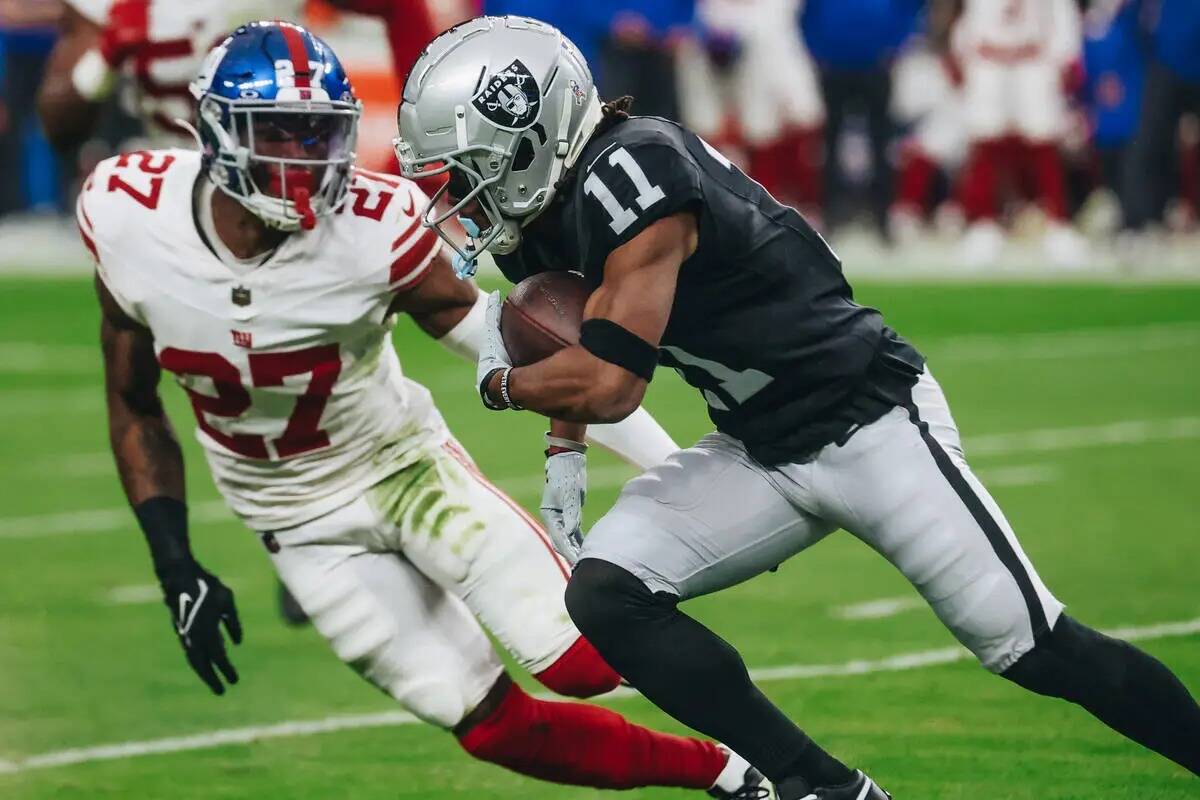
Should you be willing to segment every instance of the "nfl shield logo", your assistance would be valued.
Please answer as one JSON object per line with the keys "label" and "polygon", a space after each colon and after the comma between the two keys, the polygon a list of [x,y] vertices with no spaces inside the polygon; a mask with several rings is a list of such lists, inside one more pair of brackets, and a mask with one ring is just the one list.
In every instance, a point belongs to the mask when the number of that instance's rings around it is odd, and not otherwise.
{"label": "nfl shield logo", "polygon": [[251,301],[251,293],[249,289],[243,286],[236,286],[231,289],[231,300],[235,305],[243,307],[249,305]]}

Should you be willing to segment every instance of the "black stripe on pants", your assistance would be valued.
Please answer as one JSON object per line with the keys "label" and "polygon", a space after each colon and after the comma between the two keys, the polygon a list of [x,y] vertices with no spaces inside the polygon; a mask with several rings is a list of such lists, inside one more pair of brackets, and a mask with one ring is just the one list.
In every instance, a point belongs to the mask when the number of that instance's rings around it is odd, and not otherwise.
{"label": "black stripe on pants", "polygon": [[921,420],[917,406],[911,402],[905,406],[911,422],[916,426],[936,465],[987,537],[996,555],[1016,580],[1028,610],[1035,640],[1049,631],[1049,626],[1038,594],[1028,573],[1004,532],[967,481],[965,477],[929,430],[928,423]]}

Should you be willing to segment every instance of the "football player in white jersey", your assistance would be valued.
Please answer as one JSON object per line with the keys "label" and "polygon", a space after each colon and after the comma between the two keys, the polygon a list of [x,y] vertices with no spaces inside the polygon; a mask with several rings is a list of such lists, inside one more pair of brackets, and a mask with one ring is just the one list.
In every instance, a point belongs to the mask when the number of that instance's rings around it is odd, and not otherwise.
{"label": "football player in white jersey", "polygon": [[[952,33],[952,48],[963,74],[963,116],[971,150],[961,180],[964,209],[971,223],[963,242],[962,259],[971,266],[990,266],[1001,254],[1005,237],[997,221],[998,163],[1031,170],[1041,206],[1049,221],[1043,247],[1049,260],[1062,267],[1084,267],[1088,260],[1086,241],[1069,224],[1064,175],[1059,150],[1068,130],[1068,94],[1065,87],[1081,56],[1082,38],[1080,12],[1075,0],[966,0]],[[1013,151],[1009,141],[1016,138],[1020,160],[1005,156]]]}
{"label": "football player in white jersey", "polygon": [[62,147],[79,143],[92,133],[101,107],[118,89],[118,76],[128,76],[127,94],[121,98],[126,110],[143,121],[146,135],[160,145],[190,146],[192,135],[174,120],[191,118],[192,101],[187,87],[210,48],[236,27],[248,21],[263,18],[295,18],[303,5],[300,0],[84,0],[65,0],[60,37],[48,63],[39,98],[39,112],[49,139]]}
{"label": "football player in white jersey", "polygon": [[[717,744],[641,729],[610,710],[577,703],[547,703],[530,697],[509,679],[482,626],[545,686],[563,695],[588,696],[614,689],[620,679],[571,624],[563,602],[567,569],[535,522],[485,479],[448,431],[427,390],[404,377],[390,337],[394,315],[408,312],[422,329],[458,353],[474,358],[483,338],[484,303],[473,283],[456,279],[435,232],[419,225],[426,198],[406,180],[353,169],[359,103],[336,57],[322,41],[290,23],[263,22],[242,27],[211,52],[193,85],[203,152],[172,149],[132,153],[102,162],[86,182],[77,207],[83,241],[96,257],[110,435],[121,481],[146,538],[187,661],[215,694],[237,680],[220,628],[237,644],[242,633],[231,590],[198,563],[189,545],[181,450],[158,397],[160,369],[171,371],[191,399],[203,448],[217,486],[247,526],[258,532],[280,576],[341,659],[420,718],[451,732],[472,756],[542,779],[607,788],[665,785],[708,790],[719,797],[767,797],[761,774]],[[675,445],[645,413],[632,427],[595,430],[617,450],[643,466],[661,460]],[[562,510],[580,486],[561,479],[549,481],[544,503],[563,536],[578,525],[578,510]],[[568,438],[573,428],[556,424],[558,455],[578,476],[584,445]]]}

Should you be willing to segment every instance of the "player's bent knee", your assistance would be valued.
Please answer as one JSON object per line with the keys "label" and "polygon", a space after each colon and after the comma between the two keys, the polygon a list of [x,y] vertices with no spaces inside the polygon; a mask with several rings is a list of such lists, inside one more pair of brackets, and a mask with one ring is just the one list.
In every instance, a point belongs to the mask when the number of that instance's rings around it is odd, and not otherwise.
{"label": "player's bent knee", "polygon": [[1127,676],[1125,659],[1119,657],[1119,651],[1131,646],[1094,630],[1063,613],[1052,630],[1039,639],[1036,646],[1001,674],[1006,678],[1035,693],[1077,702],[1090,690],[1099,690],[1111,695],[1123,692]]}
{"label": "player's bent knee", "polygon": [[567,609],[573,621],[586,638],[603,648],[603,643],[619,637],[621,629],[639,609],[654,606],[654,597],[641,580],[623,568],[601,559],[585,558],[578,563],[567,586],[565,600]]}
{"label": "player's bent knee", "polygon": [[[327,639],[338,658],[421,720],[442,728],[453,729],[466,715],[474,698],[466,696],[465,681],[448,673],[414,675],[411,666],[405,664],[405,655],[411,644],[398,640],[394,626],[385,615],[381,614],[356,591],[331,592],[312,606],[315,610],[312,620],[319,632]],[[454,653],[442,653],[448,659],[453,659]]]}
{"label": "player's bent knee", "polygon": [[534,675],[537,680],[553,692],[566,696],[584,698],[596,696],[613,690],[620,684],[620,677],[604,660],[588,640],[582,635],[565,653],[548,668]]}
{"label": "player's bent knee", "polygon": [[387,691],[407,710],[423,721],[447,730],[454,728],[469,712],[468,702],[460,688],[449,681],[439,680],[426,680],[424,681],[407,681],[387,687]]}

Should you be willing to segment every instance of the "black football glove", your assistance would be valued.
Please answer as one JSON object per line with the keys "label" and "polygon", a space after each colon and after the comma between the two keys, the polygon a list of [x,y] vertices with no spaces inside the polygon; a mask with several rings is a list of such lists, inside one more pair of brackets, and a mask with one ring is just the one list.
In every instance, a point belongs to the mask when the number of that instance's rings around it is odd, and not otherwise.
{"label": "black football glove", "polygon": [[194,561],[188,564],[174,565],[170,571],[160,575],[165,601],[171,613],[173,625],[183,647],[189,664],[199,677],[217,695],[224,694],[225,688],[217,672],[231,685],[238,683],[238,675],[227,655],[221,624],[234,644],[242,642],[242,631],[232,590]]}
{"label": "black football glove", "polygon": [[242,630],[231,590],[198,563],[191,552],[187,529],[187,507],[182,500],[166,496],[155,496],[136,505],[133,510],[145,537],[173,624],[191,667],[216,695],[221,695],[226,691],[218,672],[231,684],[237,683],[238,675],[227,657],[221,623],[235,645],[242,641]]}

